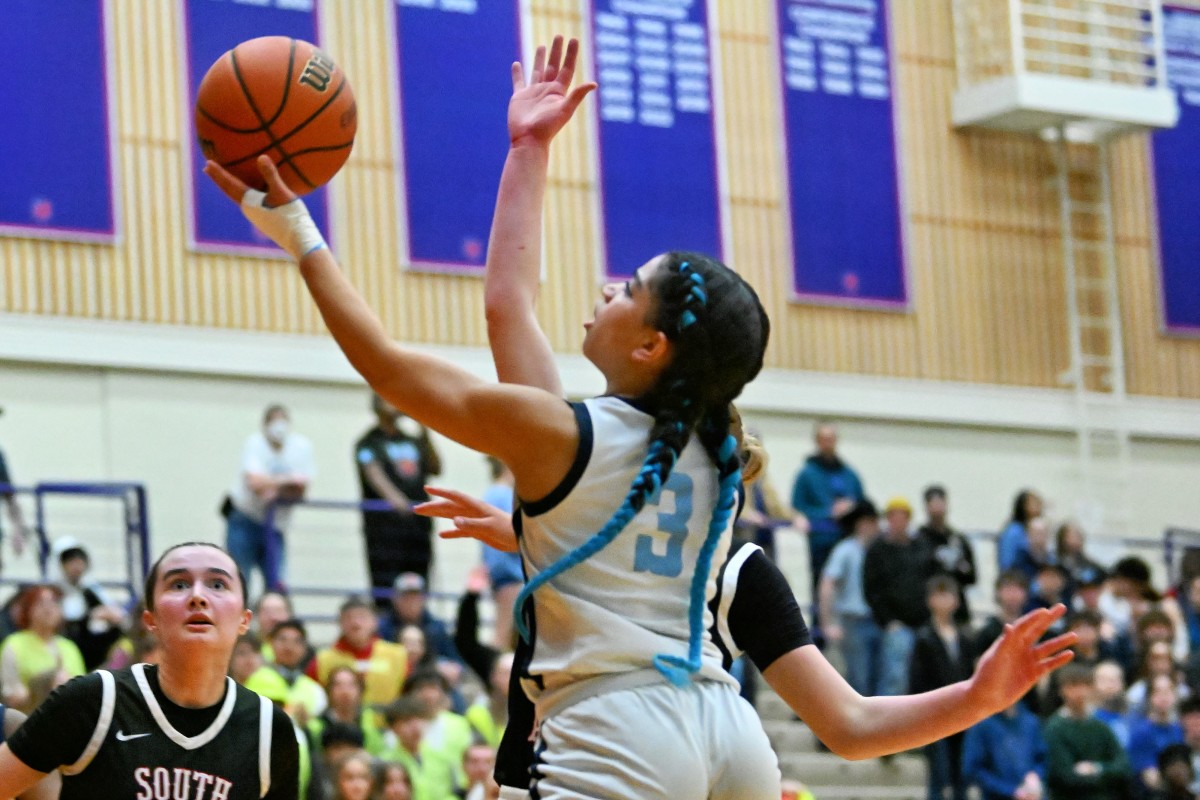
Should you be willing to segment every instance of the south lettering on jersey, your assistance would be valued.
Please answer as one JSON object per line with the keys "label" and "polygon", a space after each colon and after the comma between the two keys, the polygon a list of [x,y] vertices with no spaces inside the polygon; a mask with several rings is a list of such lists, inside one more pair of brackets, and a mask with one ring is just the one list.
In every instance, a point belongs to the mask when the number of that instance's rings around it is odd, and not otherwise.
{"label": "south lettering on jersey", "polygon": [[195,800],[228,800],[232,786],[231,781],[212,774],[184,768],[160,767],[139,767],[134,771],[134,778],[140,788],[135,800],[173,800],[173,798],[195,798]]}

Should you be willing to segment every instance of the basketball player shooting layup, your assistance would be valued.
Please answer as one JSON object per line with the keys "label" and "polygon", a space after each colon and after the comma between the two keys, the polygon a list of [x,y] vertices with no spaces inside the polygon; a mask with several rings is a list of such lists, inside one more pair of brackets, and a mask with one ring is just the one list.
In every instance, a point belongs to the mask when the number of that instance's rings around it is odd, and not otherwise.
{"label": "basketball player shooting layup", "polygon": [[237,638],[249,625],[245,585],[230,555],[214,544],[190,543],[168,549],[153,566],[145,582],[145,623],[162,643],[162,660],[158,667],[141,664],[113,672],[100,671],[73,680],[56,690],[0,748],[0,798],[12,797],[56,769],[62,774],[62,800],[162,800],[185,797],[191,800],[297,800],[299,765],[298,746],[290,719],[272,703],[228,679],[225,673]]}
{"label": "basketball player shooting layup", "polygon": [[[760,369],[770,325],[754,291],[731,270],[704,256],[676,252],[650,259],[624,287],[608,286],[584,338],[583,351],[607,378],[606,396],[572,405],[553,392],[522,386],[488,384],[450,364],[397,345],[343,274],[304,208],[265,157],[258,162],[270,191],[256,193],[211,162],[205,170],[257,226],[295,258],[330,331],[355,367],[391,405],[461,443],[499,458],[511,467],[523,505],[523,553],[531,578],[517,625],[534,649],[526,689],[536,704],[541,726],[536,790],[546,800],[635,794],[644,798],[778,798],[780,775],[759,722],[721,666],[721,654],[706,635],[706,598],[715,590],[709,567],[725,559],[740,470],[736,441],[729,433],[729,404]],[[513,141],[508,164],[527,158],[517,169],[538,168],[544,147],[595,84],[569,89],[578,45],[555,43],[549,63],[540,49],[530,84],[538,101],[510,111],[527,135]],[[540,195],[532,206],[503,181],[497,204],[540,215]],[[526,86],[521,67],[513,65],[514,89]],[[647,759],[647,742],[667,743]]]}
{"label": "basketball player shooting layup", "polygon": [[[961,730],[1017,700],[1046,673],[1069,660],[1070,634],[1038,644],[1050,624],[1064,613],[1065,608],[1035,612],[1014,623],[983,660],[971,680],[919,696],[863,698],[853,691],[811,642],[799,608],[784,577],[757,546],[747,544],[731,551],[718,576],[718,593],[710,599],[711,635],[730,660],[744,650],[779,694],[837,754],[858,760],[917,747]],[[540,286],[541,200],[545,189],[550,135],[535,135],[531,143],[527,122],[536,107],[555,104],[554,98],[566,91],[570,77],[560,69],[561,49],[555,44],[545,65],[536,60],[530,86],[515,85],[509,108],[510,136],[514,142],[499,190],[509,202],[497,204],[484,282],[489,342],[500,381],[536,386],[561,395],[562,389],[552,352],[536,318],[535,305]],[[510,693],[509,723],[498,752],[496,776],[505,798],[524,798],[541,769],[531,742],[533,714],[516,684]],[[504,551],[519,548],[509,515],[456,491],[429,488],[436,499],[414,509],[422,514],[452,518],[458,526],[444,537],[472,536]],[[528,648],[518,647],[518,662],[523,664]]]}

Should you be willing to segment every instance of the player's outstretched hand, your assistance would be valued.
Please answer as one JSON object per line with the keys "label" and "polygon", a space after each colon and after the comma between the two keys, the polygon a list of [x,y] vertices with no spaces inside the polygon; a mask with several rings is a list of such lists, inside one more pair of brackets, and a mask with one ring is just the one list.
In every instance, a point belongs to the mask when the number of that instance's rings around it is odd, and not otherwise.
{"label": "player's outstretched hand", "polygon": [[[261,203],[264,207],[273,208],[286,204],[298,198],[283,181],[269,156],[263,155],[257,159],[256,166],[266,182],[268,189]],[[204,171],[230,199],[239,204],[243,204],[247,191],[251,189],[245,183],[212,160],[207,160]]]}
{"label": "player's outstretched hand", "polygon": [[598,87],[595,82],[587,82],[571,88],[578,58],[579,42],[573,38],[567,42],[564,55],[563,36],[555,36],[548,54],[545,46],[538,46],[528,83],[520,61],[512,65],[513,92],[508,109],[508,122],[510,141],[515,144],[524,141],[547,144],[571,117],[588,93]]}
{"label": "player's outstretched hand", "polygon": [[298,262],[304,255],[326,247],[325,242],[302,201],[283,181],[269,156],[261,155],[255,163],[268,188],[266,193],[251,188],[214,161],[207,160],[204,171],[229,198],[238,204],[249,221],[264,234],[292,256]]}
{"label": "player's outstretched hand", "polygon": [[444,539],[473,538],[503,552],[518,552],[518,546],[510,515],[503,510],[456,490],[428,486],[425,490],[436,499],[413,506],[412,510],[421,516],[449,518],[456,528],[442,532],[438,535]]}
{"label": "player's outstretched hand", "polygon": [[988,650],[980,660],[972,680],[971,694],[974,702],[994,713],[1009,707],[1023,696],[1046,675],[1072,660],[1074,653],[1067,649],[1076,642],[1077,636],[1071,631],[1043,642],[1039,641],[1052,624],[1066,614],[1066,606],[1059,604],[1052,608],[1034,610],[1006,626],[1003,634]]}

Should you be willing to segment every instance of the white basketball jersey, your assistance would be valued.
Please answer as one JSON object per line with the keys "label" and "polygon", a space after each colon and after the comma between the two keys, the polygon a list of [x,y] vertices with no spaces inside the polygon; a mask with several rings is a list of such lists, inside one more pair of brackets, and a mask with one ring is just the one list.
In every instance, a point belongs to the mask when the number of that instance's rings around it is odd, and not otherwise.
{"label": "white basketball jersey", "polygon": [[[550,581],[533,593],[533,652],[525,688],[541,709],[607,690],[598,683],[591,692],[582,686],[592,678],[624,675],[626,682],[657,682],[652,658],[660,654],[688,657],[690,589],[698,554],[709,527],[718,494],[717,469],[694,435],[662,488],[605,549]],[[626,401],[615,397],[600,397],[573,405],[580,428],[579,455],[563,484],[545,500],[522,506],[521,552],[530,579],[599,532],[622,504],[648,452],[648,437],[654,418]],[[701,677],[728,682],[733,680],[722,668],[722,655],[707,633],[713,621],[706,602],[715,594],[717,569],[725,560],[732,533],[732,524],[728,525],[713,556],[705,599]]]}

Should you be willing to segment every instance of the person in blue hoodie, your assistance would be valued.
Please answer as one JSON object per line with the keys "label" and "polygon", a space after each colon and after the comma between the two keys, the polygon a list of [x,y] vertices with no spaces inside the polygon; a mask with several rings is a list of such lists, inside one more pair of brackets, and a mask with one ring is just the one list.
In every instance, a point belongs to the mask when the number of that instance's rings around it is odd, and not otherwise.
{"label": "person in blue hoodie", "polygon": [[[817,451],[807,458],[796,478],[792,494],[792,507],[809,521],[808,539],[813,592],[819,585],[826,561],[842,535],[840,520],[865,497],[863,485],[855,470],[839,458],[837,451],[838,432],[835,425],[828,421],[820,421],[814,428],[814,438]],[[819,627],[819,609],[813,606],[813,628]]]}
{"label": "person in blue hoodie", "polygon": [[985,719],[966,732],[963,753],[963,776],[967,782],[978,786],[984,800],[1037,800],[1042,797],[1046,763],[1046,750],[1039,719],[1022,704],[1018,702],[1003,711]]}

